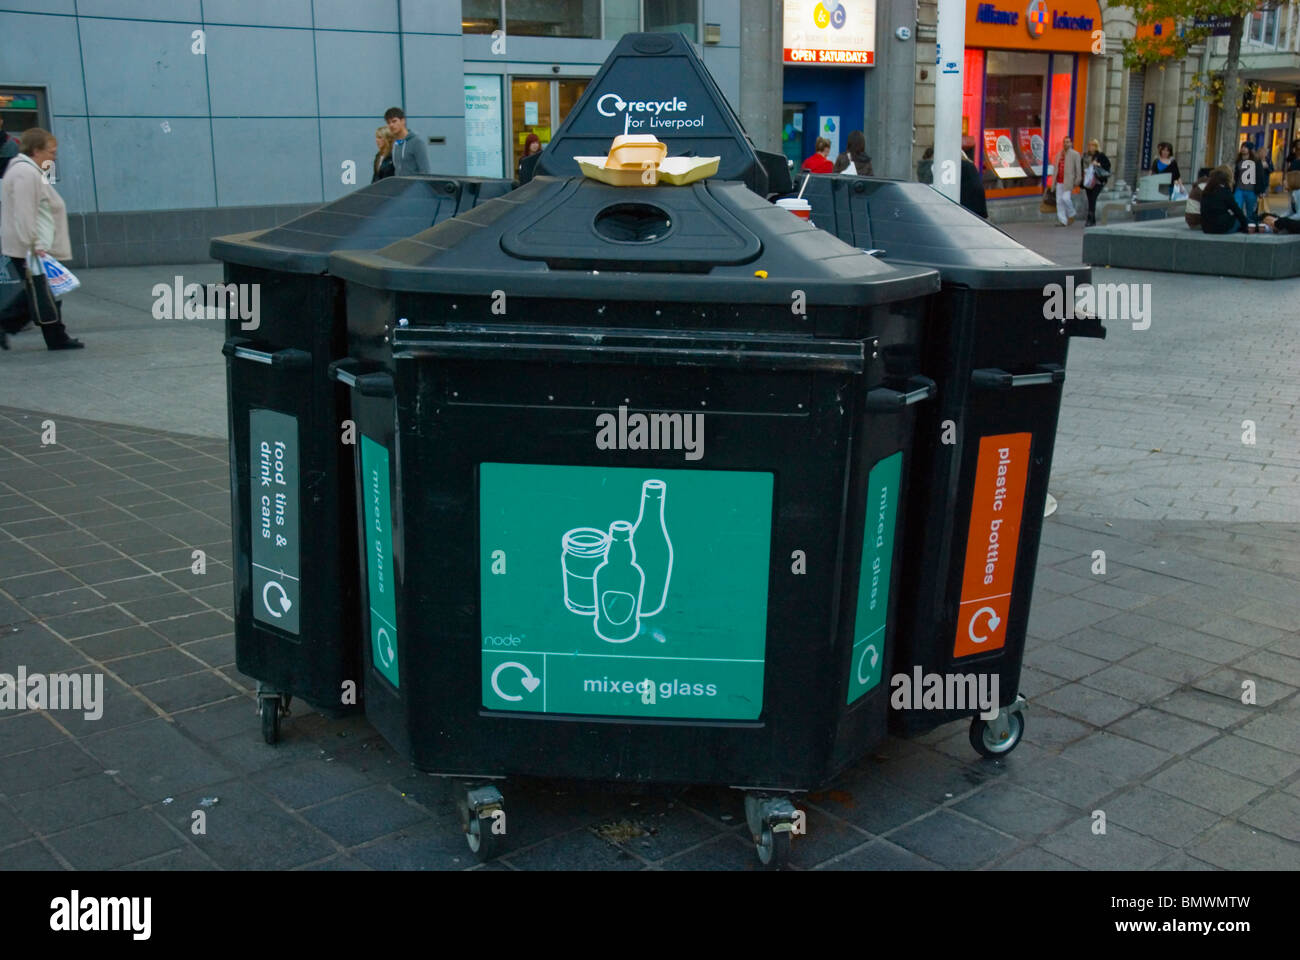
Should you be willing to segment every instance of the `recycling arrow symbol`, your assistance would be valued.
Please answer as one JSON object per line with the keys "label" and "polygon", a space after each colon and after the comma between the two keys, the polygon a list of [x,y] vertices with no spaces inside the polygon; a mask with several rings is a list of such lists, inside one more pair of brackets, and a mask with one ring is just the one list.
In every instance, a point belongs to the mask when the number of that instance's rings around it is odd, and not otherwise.
{"label": "recycling arrow symbol", "polygon": [[[278,581],[270,580],[265,584],[262,594],[263,604],[267,611],[274,617],[279,618],[290,610],[293,605],[282,585]],[[273,599],[271,593],[273,589],[278,592],[279,596]]]}
{"label": "recycling arrow symbol", "polygon": [[533,675],[527,666],[515,661],[507,661],[498,665],[491,674],[490,683],[493,690],[501,699],[508,701],[519,701],[523,699],[522,695],[510,694],[503,691],[498,682],[499,675],[508,668],[514,668],[520,670],[524,675],[520,680],[521,684],[528,693],[534,692],[541,683],[540,679]]}
{"label": "recycling arrow symbol", "polygon": [[988,628],[991,633],[996,631],[1001,622],[995,610],[991,607],[986,606],[980,608],[971,616],[968,627],[968,636],[973,643],[984,643],[989,639],[989,635],[976,636],[976,622],[982,614],[988,613]]}

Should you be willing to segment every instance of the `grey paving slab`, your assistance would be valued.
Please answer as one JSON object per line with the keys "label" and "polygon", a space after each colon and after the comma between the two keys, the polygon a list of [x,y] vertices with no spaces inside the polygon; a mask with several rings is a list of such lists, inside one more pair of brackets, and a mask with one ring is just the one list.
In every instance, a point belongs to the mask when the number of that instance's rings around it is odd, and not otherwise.
{"label": "grey paving slab", "polygon": [[1238,823],[1226,823],[1187,850],[1189,854],[1226,870],[1300,870],[1300,845]]}
{"label": "grey paving slab", "polygon": [[49,838],[49,843],[75,868],[81,870],[102,870],[115,868],[180,847],[185,842],[183,836],[171,831],[149,810],[137,810],[123,813],[67,830]]}
{"label": "grey paving slab", "polygon": [[1265,787],[1248,779],[1196,761],[1184,759],[1152,776],[1147,782],[1149,786],[1220,814],[1231,814],[1249,801],[1265,792]]}
{"label": "grey paving slab", "polygon": [[1117,775],[1131,783],[1168,762],[1174,756],[1167,751],[1106,731],[1099,731],[1065,748],[1061,755],[1066,759]]}
{"label": "grey paving slab", "polygon": [[1174,852],[1174,848],[1109,821],[1104,834],[1094,832],[1093,824],[1097,821],[1090,816],[1079,818],[1039,843],[1044,850],[1090,870],[1146,870],[1165,857]]}
{"label": "grey paving slab", "polygon": [[1136,786],[1105,803],[1104,811],[1110,823],[1114,823],[1161,843],[1182,848],[1221,820],[1219,814],[1144,786]]}
{"label": "grey paving slab", "polygon": [[424,816],[420,808],[384,787],[372,787],[366,790],[322,803],[302,811],[304,818],[344,847],[350,847],[383,836],[420,821]]}
{"label": "grey paving slab", "polygon": [[1076,809],[1045,796],[1037,794],[1008,782],[997,782],[989,785],[954,806],[953,809],[988,825],[1001,833],[1010,834],[1024,840],[1030,840],[1047,834],[1079,815]]}
{"label": "grey paving slab", "polygon": [[1173,753],[1184,754],[1219,735],[1219,731],[1215,728],[1155,709],[1142,709],[1115,722],[1106,729]]}
{"label": "grey paving slab", "polygon": [[195,787],[224,781],[230,778],[232,772],[160,717],[146,722],[84,737],[84,745],[103,767],[118,770],[117,776],[146,801],[157,801]]}
{"label": "grey paving slab", "polygon": [[1276,749],[1265,744],[1234,735],[1219,738],[1189,755],[1193,761],[1217,767],[1230,773],[1268,785],[1274,785],[1288,779],[1300,769],[1300,754]]}
{"label": "grey paving slab", "polygon": [[954,869],[975,869],[1009,853],[1019,845],[1016,839],[972,819],[942,808],[930,816],[899,828],[888,835],[889,841],[930,861]]}

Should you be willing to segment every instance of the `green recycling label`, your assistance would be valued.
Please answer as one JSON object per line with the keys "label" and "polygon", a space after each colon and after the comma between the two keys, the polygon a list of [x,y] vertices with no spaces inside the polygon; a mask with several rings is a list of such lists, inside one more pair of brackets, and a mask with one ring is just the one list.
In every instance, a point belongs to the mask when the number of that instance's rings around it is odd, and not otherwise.
{"label": "green recycling label", "polygon": [[249,411],[251,508],[251,577],[254,620],[295,635],[299,634],[300,572],[299,516],[298,422],[295,416],[255,407]]}
{"label": "green recycling label", "polygon": [[896,526],[902,459],[901,451],[879,461],[872,469],[869,476],[854,638],[846,703],[851,704],[880,682],[890,593],[890,581]]}
{"label": "green recycling label", "polygon": [[376,669],[395,686],[399,686],[394,571],[392,559],[391,512],[389,454],[386,447],[362,435],[361,453],[370,630],[372,647],[372,661]]}
{"label": "green recycling label", "polygon": [[771,473],[558,466],[486,463],[480,466],[481,633],[482,704],[487,709],[607,716],[755,720],[762,710],[773,481]]}

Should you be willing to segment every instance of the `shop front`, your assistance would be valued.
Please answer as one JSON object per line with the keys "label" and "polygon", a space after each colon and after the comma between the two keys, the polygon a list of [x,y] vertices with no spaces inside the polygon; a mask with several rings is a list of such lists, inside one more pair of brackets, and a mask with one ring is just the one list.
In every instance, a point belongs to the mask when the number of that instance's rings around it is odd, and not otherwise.
{"label": "shop front", "polygon": [[876,20],[876,0],[785,0],[783,7],[783,97],[782,142],[784,155],[798,168],[813,153],[818,139],[828,140],[832,160],[847,147],[848,133],[865,130],[865,73],[875,62]]}
{"label": "shop front", "polygon": [[1300,135],[1296,126],[1297,104],[1297,91],[1290,87],[1281,88],[1257,81],[1258,86],[1246,95],[1240,115],[1240,140],[1253,144],[1256,150],[1267,155],[1275,169],[1283,169],[1292,140]]}
{"label": "shop front", "polygon": [[1055,7],[1046,0],[995,0],[967,3],[962,129],[964,142],[979,169],[988,200],[1040,194],[1051,182],[1049,169],[1061,152],[1063,138],[1070,136],[1081,154],[1087,146],[1083,126],[1090,54],[1101,49],[1102,21],[1097,0],[1070,0]]}

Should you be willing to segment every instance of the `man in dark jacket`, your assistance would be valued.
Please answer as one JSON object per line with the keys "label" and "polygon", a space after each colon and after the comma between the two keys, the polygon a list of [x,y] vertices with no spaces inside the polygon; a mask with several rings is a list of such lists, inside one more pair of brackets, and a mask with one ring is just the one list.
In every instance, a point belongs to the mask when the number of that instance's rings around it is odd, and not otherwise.
{"label": "man in dark jacket", "polygon": [[960,201],[961,205],[982,217],[987,218],[988,214],[984,189],[978,169],[973,162],[967,152],[963,150],[961,164],[960,187]]}

